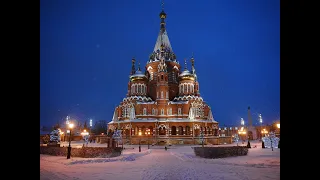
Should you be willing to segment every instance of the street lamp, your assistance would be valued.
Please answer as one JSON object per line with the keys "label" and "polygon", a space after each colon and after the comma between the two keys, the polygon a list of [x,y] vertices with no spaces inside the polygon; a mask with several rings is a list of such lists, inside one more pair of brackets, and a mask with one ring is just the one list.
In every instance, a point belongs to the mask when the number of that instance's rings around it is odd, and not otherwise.
{"label": "street lamp", "polygon": [[69,132],[70,130],[69,139],[69,143],[67,155],[67,159],[70,159],[71,151],[71,131],[74,126],[75,125],[71,123],[67,124],[69,125]]}
{"label": "street lamp", "polygon": [[148,136],[148,140],[147,138],[148,142],[147,141],[148,144],[148,149],[150,149],[149,146],[149,139],[150,133],[150,129],[147,129],[145,134]]}
{"label": "street lamp", "polygon": [[279,137],[280,137],[280,122],[278,123],[276,123],[276,127],[277,129],[275,131],[275,135]]}
{"label": "street lamp", "polygon": [[60,134],[60,138],[62,135],[63,139],[62,137],[63,141],[65,140],[65,136],[63,134],[65,133],[63,131],[59,130]]}
{"label": "street lamp", "polygon": [[[241,138],[241,134],[242,136],[242,137],[247,134],[246,133],[246,132],[242,126],[241,129],[238,130],[238,133]],[[242,141],[245,139],[243,138],[242,138]],[[244,142],[241,143],[243,144]]]}
{"label": "street lamp", "polygon": [[82,135],[84,140],[86,143],[87,146],[88,144],[89,132],[85,131],[87,130],[85,128],[84,131],[80,134]]}
{"label": "street lamp", "polygon": [[139,152],[141,152],[141,136],[142,134],[140,130],[138,134],[140,136],[139,139]]}
{"label": "street lamp", "polygon": [[261,134],[268,134],[268,131],[266,129],[262,129],[261,132]]}

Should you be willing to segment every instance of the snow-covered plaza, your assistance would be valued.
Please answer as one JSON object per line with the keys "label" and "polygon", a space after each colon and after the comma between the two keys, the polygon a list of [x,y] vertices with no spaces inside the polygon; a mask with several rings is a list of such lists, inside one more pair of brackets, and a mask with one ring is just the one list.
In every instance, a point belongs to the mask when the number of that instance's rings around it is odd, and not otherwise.
{"label": "snow-covered plaza", "polygon": [[[66,157],[45,155],[40,154],[40,180],[57,180],[61,179],[65,180],[72,179],[95,180],[193,180],[212,179],[217,180],[221,179],[228,180],[276,180],[280,179],[280,149],[274,148],[274,150],[261,148],[261,142],[255,141],[251,141],[251,148],[246,156],[231,157],[218,159],[206,159],[195,156],[191,145],[176,145],[172,146],[166,151],[163,146],[150,146],[149,151],[147,145],[143,145],[140,152],[138,152],[138,145],[126,145],[122,155],[114,158],[86,158],[72,157],[68,160]],[[81,147],[83,142],[73,142],[71,147]],[[89,143],[88,146],[104,146],[104,144]],[[237,144],[224,145],[222,146],[232,146]],[[62,144],[67,147],[67,141]],[[239,143],[239,145],[247,145],[245,144]]]}

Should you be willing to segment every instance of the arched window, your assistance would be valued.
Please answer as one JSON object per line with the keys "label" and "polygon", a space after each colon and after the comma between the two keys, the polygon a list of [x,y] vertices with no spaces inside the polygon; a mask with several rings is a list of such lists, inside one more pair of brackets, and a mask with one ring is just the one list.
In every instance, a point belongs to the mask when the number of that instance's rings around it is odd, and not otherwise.
{"label": "arched window", "polygon": [[143,108],[143,115],[146,115],[147,113],[146,108]]}
{"label": "arched window", "polygon": [[181,115],[181,108],[178,108],[178,115]]}
{"label": "arched window", "polygon": [[161,91],[161,98],[164,98],[163,91]]}
{"label": "arched window", "polygon": [[167,100],[169,97],[169,92],[167,90],[166,95]]}
{"label": "arched window", "polygon": [[141,87],[142,86],[138,85],[138,93],[141,93]]}
{"label": "arched window", "polygon": [[153,107],[152,111],[152,115],[155,115],[155,109]]}
{"label": "arched window", "polygon": [[179,135],[183,135],[184,134],[183,129],[183,127],[181,126],[178,127],[179,132],[178,133]]}
{"label": "arched window", "polygon": [[188,126],[186,126],[185,131],[186,136],[187,135],[191,135],[190,127]]}
{"label": "arched window", "polygon": [[165,127],[159,127],[159,135],[166,135],[166,131]]}
{"label": "arched window", "polygon": [[125,117],[125,110],[126,110],[123,106],[122,108],[122,117]]}
{"label": "arched window", "polygon": [[176,126],[172,126],[171,129],[171,135],[176,135]]}
{"label": "arched window", "polygon": [[127,107],[126,114],[127,112],[126,117],[130,117],[131,108],[129,107]]}
{"label": "arched window", "polygon": [[164,115],[164,109],[161,109],[161,115]]}

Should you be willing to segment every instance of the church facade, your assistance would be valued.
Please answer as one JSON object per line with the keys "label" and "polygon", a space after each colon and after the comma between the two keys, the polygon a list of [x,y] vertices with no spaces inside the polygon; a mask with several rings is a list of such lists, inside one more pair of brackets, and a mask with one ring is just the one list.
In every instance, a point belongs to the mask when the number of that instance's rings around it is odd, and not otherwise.
{"label": "church facade", "polygon": [[117,129],[122,129],[122,138],[128,143],[134,144],[141,143],[160,144],[158,143],[173,144],[198,144],[200,141],[200,136],[207,143],[217,144],[218,134],[218,122],[214,120],[210,106],[204,101],[200,94],[198,79],[195,68],[195,60],[192,55],[191,61],[191,69],[187,69],[187,60],[184,60],[184,67],[181,67],[172,49],[167,32],[165,20],[166,14],[163,9],[160,15],[161,22],[160,25],[160,31],[153,51],[149,57],[148,62],[142,71],[140,63],[136,64],[136,59],[132,59],[132,66],[128,84],[128,90],[126,96],[120,104],[115,108],[112,120],[108,125],[108,131],[113,131]]}

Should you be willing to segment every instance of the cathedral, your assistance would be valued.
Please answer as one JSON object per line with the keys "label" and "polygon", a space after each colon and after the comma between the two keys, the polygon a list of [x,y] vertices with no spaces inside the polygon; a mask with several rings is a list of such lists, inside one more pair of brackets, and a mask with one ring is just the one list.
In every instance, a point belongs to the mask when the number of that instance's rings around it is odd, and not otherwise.
{"label": "cathedral", "polygon": [[185,59],[182,68],[175,54],[172,49],[167,32],[165,20],[166,14],[163,8],[160,14],[160,30],[153,50],[143,70],[133,57],[132,62],[132,66],[128,84],[128,90],[126,96],[120,104],[115,108],[112,120],[108,125],[108,132],[120,129],[125,143],[135,144],[139,143],[162,144],[199,144],[201,136],[201,143],[204,138],[206,143],[217,144],[218,134],[218,122],[214,120],[210,106],[204,101],[200,94],[198,79],[195,66],[195,60],[193,56],[190,60],[191,64],[191,69],[187,69],[187,60]]}

